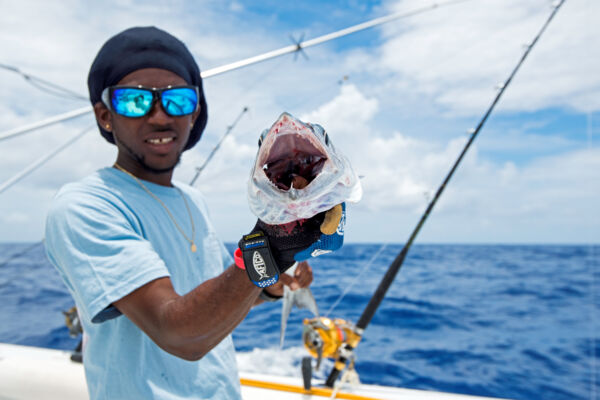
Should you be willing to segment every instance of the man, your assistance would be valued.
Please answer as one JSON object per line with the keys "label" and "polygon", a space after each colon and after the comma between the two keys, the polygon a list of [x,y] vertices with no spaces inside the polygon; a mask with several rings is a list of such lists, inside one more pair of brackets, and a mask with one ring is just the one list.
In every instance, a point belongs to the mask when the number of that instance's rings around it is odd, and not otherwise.
{"label": "man", "polygon": [[119,149],[114,166],[102,169],[79,182],[66,185],[57,194],[48,216],[46,232],[47,252],[74,298],[88,339],[83,355],[90,399],[233,399],[241,397],[231,333],[256,303],[281,296],[283,282],[293,288],[308,286],[312,280],[310,266],[301,263],[294,278],[283,274],[296,260],[293,255],[317,242],[321,217],[316,217],[296,226],[292,233],[259,222],[250,235],[244,236],[240,242],[242,253],[234,265],[207,216],[206,205],[200,193],[189,186],[172,182],[173,171],[182,153],[197,143],[206,124],[207,112],[199,69],[185,45],[166,32],[150,27],[128,29],[107,41],[94,60],[88,78],[90,97],[101,134]]}

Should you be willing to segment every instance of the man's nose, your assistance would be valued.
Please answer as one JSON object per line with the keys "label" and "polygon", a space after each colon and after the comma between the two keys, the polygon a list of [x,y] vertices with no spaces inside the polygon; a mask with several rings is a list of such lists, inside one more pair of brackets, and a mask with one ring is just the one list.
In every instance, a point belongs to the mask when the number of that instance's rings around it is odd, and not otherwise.
{"label": "man's nose", "polygon": [[165,124],[172,122],[172,117],[165,112],[163,108],[160,99],[153,104],[151,109],[148,114],[148,122],[154,124],[160,125]]}

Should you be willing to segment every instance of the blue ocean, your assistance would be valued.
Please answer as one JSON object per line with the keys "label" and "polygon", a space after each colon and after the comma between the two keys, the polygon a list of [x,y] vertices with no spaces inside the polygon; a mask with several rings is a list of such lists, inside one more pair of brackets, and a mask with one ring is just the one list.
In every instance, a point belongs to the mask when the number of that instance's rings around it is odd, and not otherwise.
{"label": "blue ocean", "polygon": [[[600,397],[599,325],[600,313],[600,246],[516,245],[415,245],[358,346],[356,366],[362,382],[420,389],[516,399],[596,399]],[[58,275],[47,260],[41,243],[0,244],[0,342],[71,350],[80,339],[69,337],[61,311],[69,309],[74,303]],[[401,249],[402,245],[346,244],[341,251],[312,260],[315,279],[312,289],[322,314],[356,322],[389,265]],[[279,348],[281,303],[268,303],[255,308],[234,332],[240,369],[257,369],[276,374],[298,374],[302,357],[307,355],[301,342],[302,320],[311,316],[307,310],[293,310],[288,325],[284,348]],[[325,378],[333,363],[329,360],[318,374]]]}

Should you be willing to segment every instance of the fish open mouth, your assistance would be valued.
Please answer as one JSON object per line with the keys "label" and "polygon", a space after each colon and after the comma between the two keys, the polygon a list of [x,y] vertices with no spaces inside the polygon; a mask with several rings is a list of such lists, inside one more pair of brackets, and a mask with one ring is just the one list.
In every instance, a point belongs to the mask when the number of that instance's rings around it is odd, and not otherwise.
{"label": "fish open mouth", "polygon": [[[248,199],[251,210],[263,223],[270,225],[301,224],[345,201],[357,202],[362,194],[360,183],[347,158],[334,147],[328,135],[320,124],[301,121],[284,111],[269,129],[263,130],[258,141],[259,146],[248,184]],[[294,228],[286,226],[285,230]]]}
{"label": "fish open mouth", "polygon": [[287,191],[292,187],[296,189],[302,189],[312,182],[321,171],[327,158],[326,154],[312,141],[306,138],[304,134],[288,133],[286,134],[279,134],[275,137],[265,162],[263,165],[263,170],[270,181],[280,189]]}

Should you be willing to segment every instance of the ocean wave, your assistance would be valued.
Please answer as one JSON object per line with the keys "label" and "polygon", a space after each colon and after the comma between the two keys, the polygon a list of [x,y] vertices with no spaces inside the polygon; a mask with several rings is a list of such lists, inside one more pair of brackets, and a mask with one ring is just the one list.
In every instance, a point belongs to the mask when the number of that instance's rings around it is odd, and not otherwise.
{"label": "ocean wave", "polygon": [[[593,254],[599,254],[600,246],[415,245],[410,251],[403,268],[390,288],[356,350],[357,369],[363,382],[421,389],[530,400],[547,399],[589,399],[593,388],[600,382],[600,345],[598,323],[600,304],[600,271],[594,269]],[[69,337],[61,311],[68,309],[73,302],[55,270],[50,266],[40,245],[0,245],[0,341],[5,342],[63,349],[73,349],[79,340]],[[332,254],[311,261],[316,279],[311,287],[322,313],[327,312],[346,290],[351,289],[328,316],[357,322],[379,282],[402,245],[351,244]],[[240,370],[298,376],[302,357],[308,356],[301,339],[303,319],[312,316],[305,310],[293,310],[288,323],[284,349],[279,349],[281,303],[269,303],[252,310],[233,333]],[[324,380],[333,363],[326,359],[317,377]],[[383,248],[381,254],[370,264],[371,257]]]}

